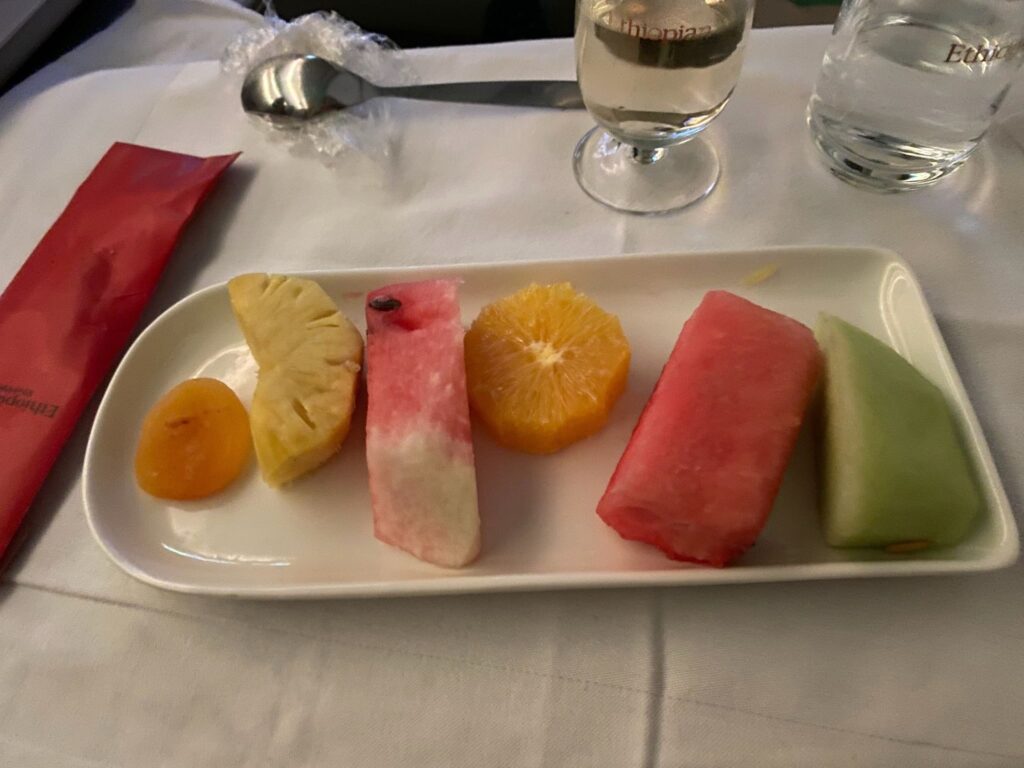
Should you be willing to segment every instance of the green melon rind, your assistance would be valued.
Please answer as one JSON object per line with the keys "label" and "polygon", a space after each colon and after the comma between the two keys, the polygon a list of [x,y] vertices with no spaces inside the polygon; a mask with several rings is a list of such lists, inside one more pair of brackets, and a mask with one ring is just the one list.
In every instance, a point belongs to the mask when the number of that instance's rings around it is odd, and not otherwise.
{"label": "green melon rind", "polygon": [[833,547],[882,547],[909,542],[928,542],[929,546],[949,546],[964,540],[985,505],[956,423],[944,394],[893,349],[861,330],[832,315],[821,314],[816,331],[825,359],[821,475],[822,508],[826,541]]}

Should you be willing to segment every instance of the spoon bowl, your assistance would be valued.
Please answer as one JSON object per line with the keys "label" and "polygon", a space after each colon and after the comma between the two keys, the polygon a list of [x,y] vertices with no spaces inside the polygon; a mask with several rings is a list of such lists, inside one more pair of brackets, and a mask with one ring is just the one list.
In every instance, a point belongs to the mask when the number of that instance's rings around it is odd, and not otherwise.
{"label": "spoon bowl", "polygon": [[[340,74],[361,82],[361,78],[320,57],[312,55],[284,55],[271,58],[257,65],[246,75],[241,92],[242,107],[247,113],[259,115],[279,124],[297,124],[329,111],[353,105],[342,103],[328,91],[329,87]],[[353,103],[358,103],[359,86],[355,84],[347,90],[352,90],[356,98]]]}

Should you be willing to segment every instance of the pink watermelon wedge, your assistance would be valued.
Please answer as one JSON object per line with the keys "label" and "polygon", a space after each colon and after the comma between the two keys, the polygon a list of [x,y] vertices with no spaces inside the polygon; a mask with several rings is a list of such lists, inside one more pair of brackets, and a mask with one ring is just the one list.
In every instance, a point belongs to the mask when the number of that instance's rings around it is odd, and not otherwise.
{"label": "pink watermelon wedge", "polygon": [[368,403],[366,443],[375,537],[428,562],[447,567],[462,567],[475,559],[481,546],[475,471],[465,373],[462,328],[455,281],[439,280],[391,285],[369,293],[366,304],[367,334],[366,358]]}
{"label": "pink watermelon wedge", "polygon": [[821,355],[811,331],[796,321],[723,291],[710,291],[684,326],[597,509],[598,515],[624,538],[653,544],[673,558],[722,567],[751,546],[763,527],[771,509],[821,370]]}

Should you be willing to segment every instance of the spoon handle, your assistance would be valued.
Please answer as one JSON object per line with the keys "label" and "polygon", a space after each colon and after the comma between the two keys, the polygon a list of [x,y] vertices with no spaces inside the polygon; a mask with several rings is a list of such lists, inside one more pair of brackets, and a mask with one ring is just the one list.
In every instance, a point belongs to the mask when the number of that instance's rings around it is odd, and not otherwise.
{"label": "spoon handle", "polygon": [[576,81],[542,81],[507,81],[444,83],[387,88],[377,87],[377,96],[450,102],[528,107],[541,107],[565,109],[577,109],[585,107]]}

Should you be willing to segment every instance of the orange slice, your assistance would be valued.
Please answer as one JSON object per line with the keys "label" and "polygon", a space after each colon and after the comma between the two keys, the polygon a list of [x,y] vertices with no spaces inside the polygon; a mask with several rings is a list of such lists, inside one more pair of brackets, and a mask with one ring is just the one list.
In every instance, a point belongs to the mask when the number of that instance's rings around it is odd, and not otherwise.
{"label": "orange slice", "polygon": [[218,380],[206,378],[186,380],[170,390],[153,406],[144,419],[135,458],[136,479],[143,491],[160,498],[180,500],[202,498],[222,490],[240,474],[248,459],[251,441],[246,410],[231,388]]}
{"label": "orange slice", "polygon": [[533,285],[483,308],[464,338],[469,399],[475,412],[499,442],[511,448],[537,454],[552,453],[601,429],[625,386],[631,351],[618,319],[566,283],[545,286]]}

